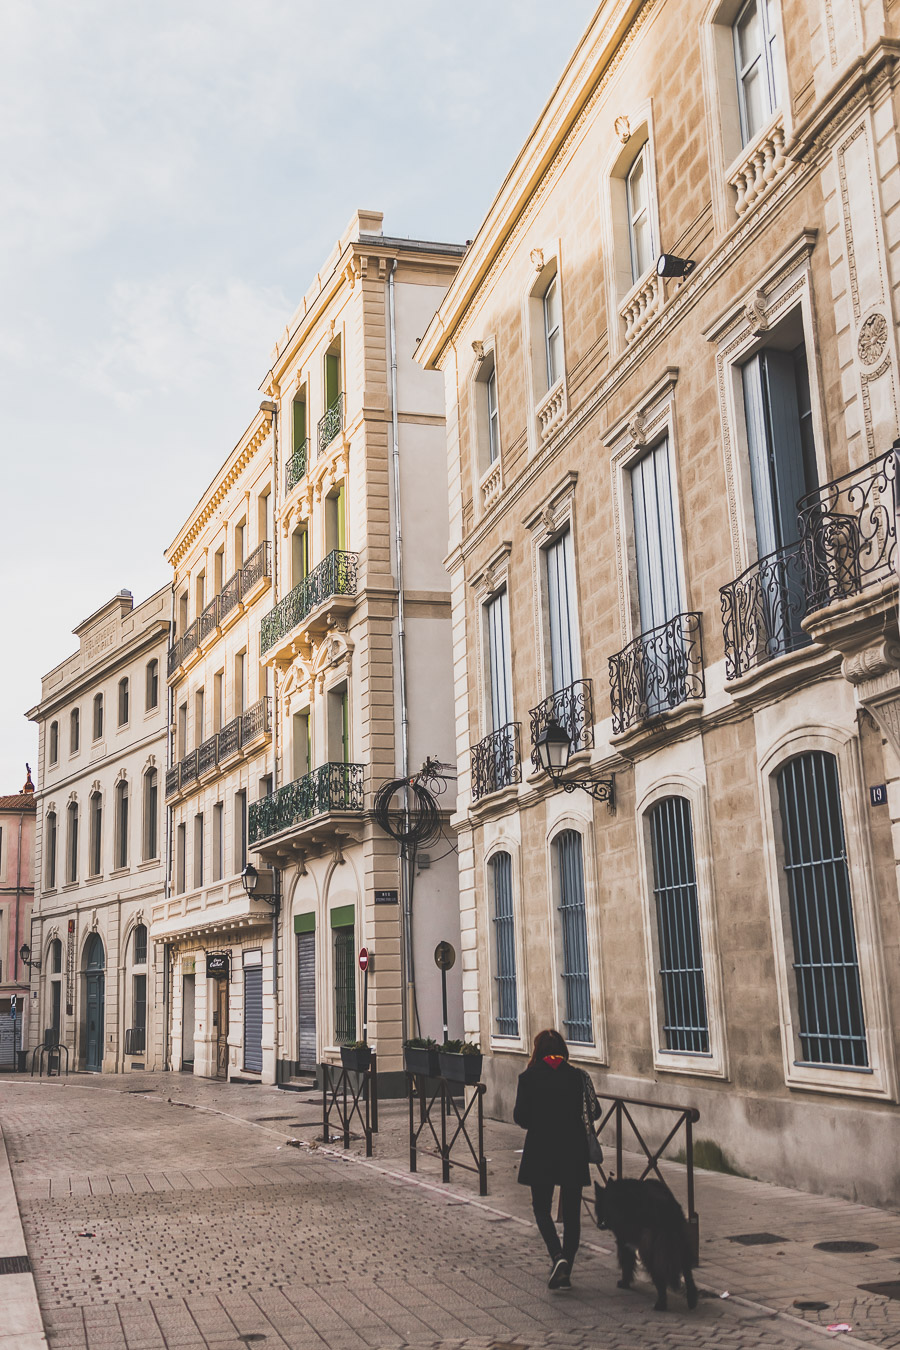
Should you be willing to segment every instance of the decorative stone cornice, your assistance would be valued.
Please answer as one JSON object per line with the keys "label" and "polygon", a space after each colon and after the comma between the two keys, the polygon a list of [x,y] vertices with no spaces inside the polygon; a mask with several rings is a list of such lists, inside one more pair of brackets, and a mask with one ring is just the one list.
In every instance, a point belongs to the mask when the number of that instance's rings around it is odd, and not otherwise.
{"label": "decorative stone cornice", "polygon": [[[252,429],[239,444],[185,526],[165,554],[167,561],[177,568],[217,509],[270,434],[272,422],[272,414],[260,412],[251,425]],[[278,387],[270,380],[273,390]]]}

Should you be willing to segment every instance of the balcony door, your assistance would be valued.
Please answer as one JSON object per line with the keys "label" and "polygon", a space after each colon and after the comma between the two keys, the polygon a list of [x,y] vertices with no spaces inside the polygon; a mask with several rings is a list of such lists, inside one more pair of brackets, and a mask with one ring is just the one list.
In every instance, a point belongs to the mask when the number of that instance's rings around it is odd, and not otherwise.
{"label": "balcony door", "polygon": [[575,573],[571,530],[567,529],[560,537],[543,550],[549,636],[551,692],[555,693],[568,687],[581,677],[575,609]]}
{"label": "balcony door", "polygon": [[488,670],[492,731],[498,731],[513,721],[509,626],[508,594],[505,588],[493,597],[485,606],[488,650]]}
{"label": "balcony door", "polygon": [[681,630],[672,622],[682,610],[680,575],[677,552],[669,445],[667,438],[643,456],[631,469],[635,557],[641,641],[637,659],[642,704],[648,716],[684,701],[683,681],[686,656]]}

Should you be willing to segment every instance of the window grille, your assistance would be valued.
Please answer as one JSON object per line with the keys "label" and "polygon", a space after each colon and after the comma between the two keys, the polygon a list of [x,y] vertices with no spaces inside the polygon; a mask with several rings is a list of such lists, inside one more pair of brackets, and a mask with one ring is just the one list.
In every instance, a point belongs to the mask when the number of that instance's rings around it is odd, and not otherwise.
{"label": "window grille", "polygon": [[518,1036],[516,967],[511,858],[508,853],[502,852],[495,855],[491,860],[494,901],[495,960],[497,995],[496,1029],[499,1036]]}
{"label": "window grille", "polygon": [[666,1047],[670,1051],[709,1054],[709,1040],[690,805],[684,797],[670,797],[660,802],[649,812],[660,969],[663,1000],[663,1031]]}
{"label": "window grille", "polygon": [[554,846],[556,853],[563,965],[562,976],[565,995],[565,1015],[563,1019],[568,1039],[574,1042],[589,1043],[593,1041],[591,1009],[582,848],[581,836],[576,831],[566,830],[556,839]]}
{"label": "window grille", "polygon": [[797,996],[799,1040],[803,1062],[861,1068],[869,1066],[836,759],[830,754],[812,751],[789,762],[777,775],[784,853],[784,869],[787,880]]}
{"label": "window grille", "polygon": [[334,928],[335,998],[335,1038],[337,1044],[347,1044],[356,1040],[355,972],[356,956],[354,940],[354,926]]}

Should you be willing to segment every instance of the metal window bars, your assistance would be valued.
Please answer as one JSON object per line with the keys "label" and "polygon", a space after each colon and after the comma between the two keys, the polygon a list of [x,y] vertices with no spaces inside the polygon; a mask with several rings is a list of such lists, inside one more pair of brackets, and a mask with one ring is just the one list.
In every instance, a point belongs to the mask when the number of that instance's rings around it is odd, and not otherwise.
{"label": "metal window bars", "polygon": [[483,738],[472,750],[472,796],[475,800],[521,781],[520,736],[520,725],[516,722],[511,722]]}
{"label": "metal window bars", "polygon": [[253,844],[292,826],[333,811],[361,812],[364,808],[364,765],[331,761],[249,805],[249,842]]}
{"label": "metal window bars", "polygon": [[642,633],[620,652],[609,658],[609,670],[613,732],[620,734],[639,722],[681,705],[688,700],[703,698],[705,693],[700,613],[680,613],[662,625]]}
{"label": "metal window bars", "polygon": [[145,1053],[146,1037],[146,1031],[145,1027],[127,1028],[125,1034],[125,1040],[124,1053],[127,1055],[135,1055]]}
{"label": "metal window bars", "polygon": [[295,449],[285,467],[285,491],[286,495],[305,475],[307,470],[309,442],[308,438],[303,441],[302,445]]}
{"label": "metal window bars", "polygon": [[593,1040],[582,848],[581,836],[576,831],[566,830],[561,833],[554,842],[558,872],[558,912],[560,916],[563,964],[561,975],[565,994],[565,1015],[563,1019],[568,1041],[590,1044]]}
{"label": "metal window bars", "polygon": [[594,744],[594,723],[591,679],[578,680],[553,693],[530,711],[529,716],[532,747],[531,759],[534,772],[540,772],[541,764],[536,745],[537,738],[551,723],[555,723],[569,734],[571,753],[592,748]]}
{"label": "metal window bars", "polygon": [[317,430],[317,454],[319,457],[343,428],[344,420],[344,393],[342,392],[329,407],[318,423]]}
{"label": "metal window bars", "polygon": [[346,1045],[356,1040],[356,950],[353,925],[333,929],[334,957],[335,1037],[337,1045]]}
{"label": "metal window bars", "polygon": [[493,887],[494,909],[493,919],[495,955],[496,1014],[495,1021],[497,1034],[501,1036],[518,1036],[518,1026],[516,962],[511,856],[505,852],[499,852],[490,859]]}
{"label": "metal window bars", "polygon": [[803,546],[798,542],[759,558],[736,579],[720,589],[726,660],[726,679],[733,680],[783,654],[795,651],[809,644],[811,640],[800,624],[807,614],[806,566]]}
{"label": "metal window bars", "polygon": [[798,1034],[803,1063],[867,1069],[869,1063],[857,949],[836,761],[832,755],[814,750],[789,761],[776,775],[779,798],[784,855],[783,865],[787,883],[797,1000]]}
{"label": "metal window bars", "polygon": [[353,596],[357,592],[358,554],[335,549],[277,604],[261,621],[260,636],[260,655],[264,654],[277,642],[291,632],[317,607],[332,596],[341,595]]}
{"label": "metal window bars", "polygon": [[658,803],[648,812],[653,866],[653,891],[656,911],[659,969],[663,1000],[663,1034],[667,1050],[699,1054],[709,1054],[709,1035],[690,806],[684,797],[669,797]]}

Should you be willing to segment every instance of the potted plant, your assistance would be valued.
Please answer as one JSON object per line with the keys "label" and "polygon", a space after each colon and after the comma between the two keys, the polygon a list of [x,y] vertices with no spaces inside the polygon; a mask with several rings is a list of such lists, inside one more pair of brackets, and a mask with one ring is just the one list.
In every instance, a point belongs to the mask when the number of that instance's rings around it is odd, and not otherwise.
{"label": "potted plant", "polygon": [[440,1077],[440,1069],[438,1061],[438,1047],[433,1038],[409,1038],[404,1044],[404,1064],[407,1071],[414,1074],[430,1077]]}
{"label": "potted plant", "polygon": [[367,1042],[359,1040],[340,1046],[341,1060],[344,1067],[359,1072],[365,1072],[370,1067],[372,1052],[371,1046]]}
{"label": "potted plant", "polygon": [[470,1085],[480,1082],[483,1063],[483,1055],[478,1044],[456,1040],[446,1040],[439,1050],[440,1075],[450,1081]]}

